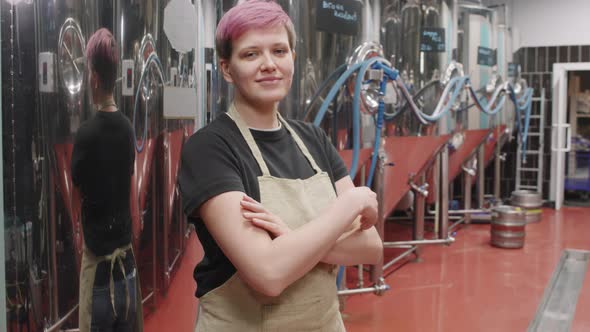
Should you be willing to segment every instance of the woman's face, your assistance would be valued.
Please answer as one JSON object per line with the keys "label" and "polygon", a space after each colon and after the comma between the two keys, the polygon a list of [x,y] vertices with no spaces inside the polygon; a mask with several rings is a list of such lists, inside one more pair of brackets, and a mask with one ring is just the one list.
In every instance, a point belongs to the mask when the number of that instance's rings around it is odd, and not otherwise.
{"label": "woman's face", "polygon": [[265,29],[251,29],[232,42],[232,53],[230,59],[221,59],[220,62],[224,77],[228,82],[234,84],[237,93],[247,101],[255,105],[263,105],[278,102],[286,96],[291,86],[294,69],[294,52],[290,49],[287,31],[285,27],[281,25],[276,27]]}

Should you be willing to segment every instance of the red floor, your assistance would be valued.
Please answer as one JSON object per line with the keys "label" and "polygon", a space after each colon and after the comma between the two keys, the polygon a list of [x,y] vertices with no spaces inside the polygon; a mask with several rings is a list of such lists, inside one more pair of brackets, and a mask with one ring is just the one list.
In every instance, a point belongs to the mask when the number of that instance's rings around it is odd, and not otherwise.
{"label": "red floor", "polygon": [[[347,299],[344,314],[347,331],[422,331],[426,332],[449,331],[525,331],[535,312],[563,249],[568,248],[590,250],[590,209],[578,208],[566,208],[559,212],[545,209],[542,223],[528,224],[525,248],[513,250],[492,248],[489,244],[489,225],[471,225],[458,231],[455,243],[447,247],[436,246],[424,248],[421,263],[410,262],[389,275],[386,279],[391,288],[384,296],[379,297],[372,294],[351,296]],[[146,331],[193,331],[197,302],[194,296],[195,283],[192,278],[192,269],[201,256],[201,251],[193,237],[166,298],[160,301],[157,311],[146,318]],[[580,295],[571,332],[590,331],[590,273],[588,273]]]}

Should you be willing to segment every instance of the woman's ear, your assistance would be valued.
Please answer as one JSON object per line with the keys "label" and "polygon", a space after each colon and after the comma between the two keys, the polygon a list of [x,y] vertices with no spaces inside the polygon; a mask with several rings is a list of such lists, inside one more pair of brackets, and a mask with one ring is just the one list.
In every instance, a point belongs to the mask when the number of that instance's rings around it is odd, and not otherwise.
{"label": "woman's ear", "polygon": [[227,59],[220,58],[220,60],[219,60],[222,73],[225,80],[229,83],[233,83],[233,79],[231,75],[230,66],[229,60]]}

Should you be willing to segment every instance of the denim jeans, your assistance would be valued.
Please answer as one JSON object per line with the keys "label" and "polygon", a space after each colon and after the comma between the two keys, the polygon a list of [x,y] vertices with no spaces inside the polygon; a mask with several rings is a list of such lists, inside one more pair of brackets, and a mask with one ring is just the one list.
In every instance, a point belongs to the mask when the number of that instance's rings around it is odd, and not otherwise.
{"label": "denim jeans", "polygon": [[[110,294],[110,289],[108,284],[103,286],[95,287],[93,289],[91,332],[133,332],[135,325],[137,308],[136,307],[136,290],[137,272],[135,269],[124,278],[119,280],[115,280],[114,285],[116,317],[113,311]],[[129,308],[126,307],[126,290],[125,283],[129,293]]]}

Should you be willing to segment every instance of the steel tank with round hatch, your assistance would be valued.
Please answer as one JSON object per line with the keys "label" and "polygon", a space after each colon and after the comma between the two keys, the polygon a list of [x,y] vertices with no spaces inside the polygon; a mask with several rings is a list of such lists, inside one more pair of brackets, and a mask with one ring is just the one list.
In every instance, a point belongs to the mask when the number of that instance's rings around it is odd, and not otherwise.
{"label": "steel tank with round hatch", "polygon": [[62,321],[63,326],[76,326],[75,310],[78,299],[78,273],[83,245],[81,203],[80,196],[72,181],[70,167],[74,137],[81,124],[92,115],[92,108],[87,81],[88,77],[85,58],[86,43],[90,35],[101,26],[109,26],[113,16],[107,1],[101,3],[94,1],[66,1],[35,2],[35,36],[37,52],[39,79],[37,83],[39,100],[37,109],[39,113],[40,125],[44,134],[43,141],[45,154],[44,158],[49,171],[44,179],[47,184],[48,210],[47,230],[48,256],[49,304],[43,310],[48,326]]}
{"label": "steel tank with round hatch", "polygon": [[[346,6],[341,9],[327,8],[322,1],[308,0],[294,1],[279,0],[278,2],[288,14],[293,22],[297,36],[295,66],[295,72],[290,93],[281,104],[281,110],[287,117],[312,121],[313,110],[318,108],[323,100],[312,100],[312,98],[326,79],[341,66],[346,65],[353,52],[363,41],[363,34],[367,29],[362,26],[368,22],[365,17],[368,13],[367,1],[352,0],[340,2]],[[347,111],[350,107],[350,101],[343,97],[331,109],[329,117],[336,117],[335,122],[340,124],[337,128],[345,129],[347,120],[351,116]],[[347,21],[336,21],[332,13],[337,10],[346,11],[355,17]],[[333,138],[337,135],[330,133]]]}

